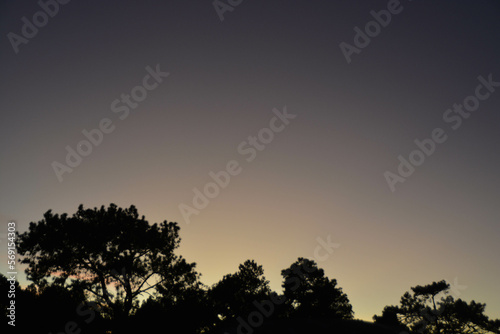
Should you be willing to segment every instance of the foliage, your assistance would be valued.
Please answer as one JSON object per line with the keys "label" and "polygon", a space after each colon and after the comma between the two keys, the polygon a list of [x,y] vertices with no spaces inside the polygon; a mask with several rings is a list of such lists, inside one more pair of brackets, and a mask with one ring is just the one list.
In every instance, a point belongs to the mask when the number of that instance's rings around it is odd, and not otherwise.
{"label": "foliage", "polygon": [[52,277],[54,284],[72,287],[86,292],[88,298],[96,302],[106,314],[115,319],[127,318],[137,306],[139,296],[147,294],[160,287],[164,289],[185,284],[190,284],[198,278],[194,271],[195,264],[189,264],[181,257],[175,256],[174,251],[179,245],[180,239],[178,234],[179,228],[176,223],[149,224],[144,217],[140,218],[135,206],[123,210],[112,204],[107,208],[84,209],[81,204],[73,216],[53,214],[50,209],[38,223],[30,223],[29,230],[18,236],[18,253],[23,256],[22,263],[28,264],[27,277],[42,287]]}
{"label": "foliage", "polygon": [[[21,256],[21,262],[28,265],[26,272],[32,284],[23,288],[16,282],[16,299],[18,316],[29,315],[32,321],[21,321],[18,329],[24,332],[62,332],[73,321],[77,333],[122,333],[143,332],[159,328],[176,333],[218,333],[227,329],[232,332],[255,330],[255,333],[267,333],[275,327],[282,329],[289,326],[293,332],[300,328],[329,328],[354,332],[362,328],[372,333],[393,333],[408,332],[428,334],[453,334],[500,333],[500,320],[490,320],[485,314],[485,305],[474,301],[466,302],[448,295],[450,285],[444,281],[413,287],[402,296],[398,306],[386,306],[380,316],[374,315],[375,325],[352,321],[354,314],[349,299],[334,279],[327,278],[314,260],[300,258],[281,272],[283,279],[283,294],[279,296],[271,290],[263,268],[251,259],[239,265],[237,272],[226,275],[210,288],[202,284],[193,264],[174,253],[180,243],[179,226],[172,222],[149,224],[133,205],[124,210],[112,204],[106,208],[84,209],[81,205],[73,216],[53,214],[49,209],[39,223],[30,223],[29,230],[18,235],[18,252]],[[7,315],[8,298],[4,296],[0,301],[3,317]],[[0,275],[0,287],[7,291],[10,283],[5,276]]]}
{"label": "foliage", "polygon": [[289,268],[282,271],[282,275],[284,279],[283,287],[289,316],[310,317],[321,317],[345,319],[353,319],[353,314],[352,307],[347,296],[337,284],[337,280],[326,277],[323,269],[318,268],[317,264],[311,260],[303,258],[299,258]]}
{"label": "foliage", "polygon": [[[485,304],[477,303],[474,300],[468,303],[460,299],[455,300],[452,296],[447,296],[450,286],[445,280],[438,282],[434,282],[428,285],[412,287],[411,289],[413,293],[407,292],[401,297],[400,306],[388,306],[384,308],[381,316],[374,315],[375,323],[395,325],[396,320],[401,325],[407,326],[411,331],[426,334],[464,334],[487,333],[500,333],[499,320],[492,321],[484,314],[485,308]],[[440,295],[440,299],[435,299]]]}
{"label": "foliage", "polygon": [[250,312],[254,307],[253,302],[267,298],[270,292],[269,284],[264,275],[263,267],[252,260],[248,260],[239,265],[239,269],[236,273],[225,275],[222,280],[213,286],[209,292],[209,297],[213,305],[217,317],[222,320],[229,319],[233,319],[239,316],[244,316]]}

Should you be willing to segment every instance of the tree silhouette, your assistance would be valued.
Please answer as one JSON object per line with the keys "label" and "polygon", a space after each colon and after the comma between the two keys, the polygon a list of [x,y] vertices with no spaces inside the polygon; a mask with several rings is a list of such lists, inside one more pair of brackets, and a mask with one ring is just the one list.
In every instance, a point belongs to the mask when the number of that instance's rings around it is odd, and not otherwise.
{"label": "tree silhouette", "polygon": [[500,333],[500,320],[491,320],[484,314],[485,310],[486,304],[477,303],[473,300],[469,303],[466,302],[460,299],[456,300],[451,296],[449,296],[442,301],[443,308],[442,321],[441,325],[443,333],[459,333],[463,334],[484,333]]}
{"label": "tree silhouette", "polygon": [[353,319],[353,314],[352,307],[347,296],[337,284],[337,280],[326,277],[323,270],[318,267],[315,261],[303,258],[299,258],[288,269],[282,270],[284,294],[288,308],[288,317],[322,317],[334,319]]}
{"label": "tree silhouette", "polygon": [[239,265],[239,269],[236,273],[225,275],[222,280],[213,286],[209,291],[209,295],[218,318],[222,320],[233,319],[239,316],[245,316],[256,307],[252,302],[267,298],[271,291],[269,287],[269,283],[264,276],[263,267],[252,260],[248,260]]}
{"label": "tree silhouette", "polygon": [[[425,319],[422,322],[426,321],[431,323],[429,325],[435,326],[435,331],[440,332],[439,314],[442,313],[442,309],[438,311],[436,304],[435,298],[438,294],[442,293],[446,294],[451,286],[443,280],[442,281],[422,286],[417,285],[416,287],[412,287],[411,290],[414,292],[413,297],[417,299],[417,304],[420,305],[420,311],[424,316]],[[430,306],[428,305],[431,301],[432,303]]]}
{"label": "tree silhouette", "polygon": [[[429,334],[453,334],[500,333],[500,320],[490,320],[485,314],[486,305],[472,301],[468,303],[447,295],[451,285],[444,281],[413,287],[401,297],[400,306],[385,306],[381,316],[374,315],[375,324],[353,320],[353,311],[349,299],[334,279],[329,279],[315,261],[301,257],[281,272],[283,279],[283,294],[279,296],[271,290],[262,266],[250,259],[240,264],[236,273],[226,275],[209,289],[200,282],[200,274],[195,271],[195,265],[174,253],[180,243],[178,223],[166,222],[150,225],[133,205],[124,210],[113,204],[106,208],[84,209],[81,204],[73,216],[53,214],[49,209],[40,222],[30,223],[28,231],[17,235],[17,249],[23,263],[28,264],[26,275],[33,283],[24,288],[14,281],[19,324],[15,326],[23,332],[125,333],[154,331],[159,327],[165,331],[183,334],[198,333],[280,333],[314,332],[321,331],[356,332],[379,334],[407,332]],[[5,295],[0,300],[0,308],[4,318],[8,316],[9,298]],[[0,288],[6,291],[10,289],[11,282],[0,273]],[[5,320],[2,329],[7,327]]]}
{"label": "tree silhouette", "polygon": [[[388,324],[397,320],[402,324],[407,326],[414,332],[429,334],[438,334],[442,333],[451,334],[500,333],[500,320],[491,320],[484,314],[485,304],[476,303],[474,300],[468,304],[464,301],[460,299],[456,300],[451,296],[446,296],[450,287],[450,285],[444,281],[434,282],[428,285],[412,287],[411,289],[413,293],[407,292],[401,297],[400,306],[388,306],[383,309],[382,316],[375,315],[374,319],[377,323]],[[444,295],[438,300],[435,298],[440,294]]]}
{"label": "tree silhouette", "polygon": [[87,297],[97,303],[107,315],[123,324],[137,305],[138,297],[151,292],[160,287],[167,290],[174,281],[177,286],[191,282],[196,278],[194,271],[195,263],[190,264],[173,252],[180,244],[178,223],[166,222],[150,225],[142,215],[140,219],[135,206],[123,210],[112,204],[107,208],[84,209],[81,204],[73,216],[52,214],[50,210],[44,214],[44,219],[36,223],[30,223],[29,231],[18,235],[18,253],[23,256],[22,263],[28,264],[26,271],[27,277],[38,285],[42,285],[50,279],[56,284],[67,286],[85,291]]}

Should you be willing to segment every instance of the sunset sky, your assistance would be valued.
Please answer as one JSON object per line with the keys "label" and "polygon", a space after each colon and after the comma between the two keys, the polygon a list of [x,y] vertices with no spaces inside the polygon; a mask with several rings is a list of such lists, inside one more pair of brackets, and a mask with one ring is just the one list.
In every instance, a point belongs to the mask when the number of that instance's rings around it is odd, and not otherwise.
{"label": "sunset sky", "polygon": [[[463,286],[454,297],[486,303],[486,315],[500,319],[500,175],[500,108],[500,2],[492,0],[476,1],[363,1],[249,0],[218,14],[212,0],[198,1],[72,1],[60,5],[35,32],[23,27],[26,21],[45,19],[37,0],[0,2],[0,61],[1,75],[0,106],[0,162],[1,272],[7,272],[6,245],[7,222],[15,220],[21,233],[48,211],[73,214],[80,203],[89,208],[114,203],[121,207],[136,206],[149,222],[178,221],[182,240],[178,253],[197,265],[203,284],[212,285],[250,258],[262,265],[274,291],[281,291],[281,271],[301,256],[313,259],[319,238],[341,245],[325,259],[316,261],[330,278],[336,278],[351,302],[356,318],[369,320],[387,305],[395,305],[410,287],[444,279]],[[66,148],[89,153],[83,131],[106,130],[88,155],[68,166]],[[419,163],[405,180],[390,186],[386,175],[398,175],[399,157]],[[226,170],[228,163],[235,171],[226,187],[215,187],[210,174]],[[436,128],[443,143],[435,143],[429,155],[411,152],[418,149],[415,139],[428,144]],[[197,209],[192,199],[206,189],[218,193]],[[355,37],[376,15],[385,24],[368,24],[370,40]],[[348,44],[357,50],[346,57],[340,46]],[[180,208],[188,206],[195,212],[186,219]],[[24,40],[23,31],[34,36]],[[379,12],[391,14],[390,21]]]}

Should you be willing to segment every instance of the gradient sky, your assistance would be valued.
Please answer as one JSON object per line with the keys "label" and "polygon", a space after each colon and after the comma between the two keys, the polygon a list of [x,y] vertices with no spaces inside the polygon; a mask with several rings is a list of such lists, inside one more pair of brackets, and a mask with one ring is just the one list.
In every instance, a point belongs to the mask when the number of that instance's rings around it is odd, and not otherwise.
{"label": "gradient sky", "polygon": [[[475,92],[479,75],[500,82],[500,3],[496,1],[401,1],[401,12],[348,63],[338,46],[342,41],[353,45],[354,29],[374,20],[369,11],[386,9],[389,1],[310,1],[260,0],[244,1],[220,20],[211,1],[70,1],[15,54],[7,34],[21,34],[23,16],[30,20],[41,7],[33,0],[0,2],[1,51],[0,132],[0,215],[3,232],[9,220],[16,220],[20,233],[50,209],[57,213],[74,213],[80,203],[89,208],[113,203],[125,208],[133,203],[149,222],[178,221],[182,240],[179,254],[196,263],[204,284],[212,285],[249,258],[262,265],[273,289],[281,291],[281,272],[300,256],[312,258],[318,237],[341,244],[327,260],[318,263],[330,278],[336,278],[352,303],[356,318],[369,320],[387,305],[398,304],[401,296],[413,286],[444,279],[467,286],[457,297],[487,303],[486,314],[499,319],[500,191],[498,147],[500,140],[500,87],[454,131],[442,118],[446,110]],[[211,180],[208,173],[223,170],[231,159],[239,162],[243,170],[187,225],[179,210],[180,203],[191,204],[194,188],[202,189]],[[434,128],[442,128],[448,138],[392,193],[383,174],[387,171],[397,172],[399,154],[406,157],[417,148],[413,140],[429,138]],[[64,163],[67,145],[75,148],[83,138],[82,131],[97,128],[102,118],[110,118],[115,129],[60,183],[51,165],[55,161]],[[113,101],[142,83],[147,66],[156,67],[171,74],[123,121],[110,107]],[[238,151],[238,145],[270,124],[273,108],[297,115],[250,163]],[[2,251],[0,270],[6,271],[5,249]]]}

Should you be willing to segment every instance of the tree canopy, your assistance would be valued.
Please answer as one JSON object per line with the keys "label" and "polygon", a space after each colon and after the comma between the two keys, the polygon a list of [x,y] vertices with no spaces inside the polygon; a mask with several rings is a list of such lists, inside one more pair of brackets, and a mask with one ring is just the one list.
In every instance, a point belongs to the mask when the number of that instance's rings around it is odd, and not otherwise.
{"label": "tree canopy", "polygon": [[337,284],[336,279],[330,279],[324,275],[324,270],[318,267],[315,261],[303,258],[299,258],[288,269],[282,270],[284,295],[288,306],[288,314],[303,317],[323,317],[345,319],[353,319],[353,311],[347,296]]}
{"label": "tree canopy", "polygon": [[216,284],[209,290],[209,295],[218,317],[222,319],[233,318],[249,313],[252,309],[254,301],[266,298],[270,292],[269,284],[264,275],[263,267],[252,260],[248,260],[240,264],[237,272],[233,274],[227,274]]}
{"label": "tree canopy", "polygon": [[[375,324],[356,322],[352,306],[347,295],[338,284],[336,279],[327,277],[323,269],[313,260],[300,257],[288,267],[281,271],[283,292],[275,293],[264,275],[264,267],[250,258],[239,265],[236,272],[224,275],[220,281],[210,287],[202,284],[193,264],[175,253],[180,244],[179,227],[175,222],[150,223],[140,216],[134,206],[124,209],[112,204],[87,210],[81,204],[75,214],[54,214],[49,209],[38,223],[32,222],[26,232],[18,234],[17,247],[22,263],[27,264],[26,275],[33,283],[23,289],[16,281],[16,294],[19,299],[19,311],[30,316],[34,322],[24,323],[19,327],[25,332],[39,331],[60,334],[61,329],[72,328],[79,333],[132,333],[159,328],[178,333],[267,333],[275,329],[330,328],[348,332],[389,333],[455,334],[500,333],[500,320],[491,320],[485,314],[485,304],[474,301],[467,302],[449,295],[450,284],[444,281],[413,287],[401,297],[400,305],[385,307],[380,316],[374,315]],[[7,317],[8,297],[0,299],[1,312]],[[14,284],[0,274],[0,288]]]}
{"label": "tree canopy", "polygon": [[[448,295],[450,288],[450,284],[443,280],[422,286],[419,285],[411,288],[412,293],[406,292],[401,298],[399,306],[386,306],[383,311],[381,316],[375,315],[373,318],[376,323],[398,325],[417,333],[430,334],[465,334],[500,333],[500,320],[490,320],[485,314],[485,304],[478,303],[474,301],[468,303],[460,299],[455,300],[453,296]],[[441,294],[441,298],[436,299]]]}
{"label": "tree canopy", "polygon": [[177,223],[165,221],[159,224],[150,224],[138,214],[137,210],[133,205],[124,210],[112,204],[106,208],[84,209],[81,204],[73,216],[53,214],[49,209],[44,215],[44,219],[36,223],[30,223],[29,230],[18,236],[18,251],[23,257],[21,262],[29,265],[26,271],[28,277],[38,285],[43,285],[52,280],[54,284],[66,285],[81,289],[102,308],[105,313],[114,318],[126,318],[138,304],[138,296],[150,293],[161,287],[166,288],[192,283],[198,278],[194,270],[195,264],[186,262],[182,257],[175,255],[174,251],[180,244],[179,229]]}

